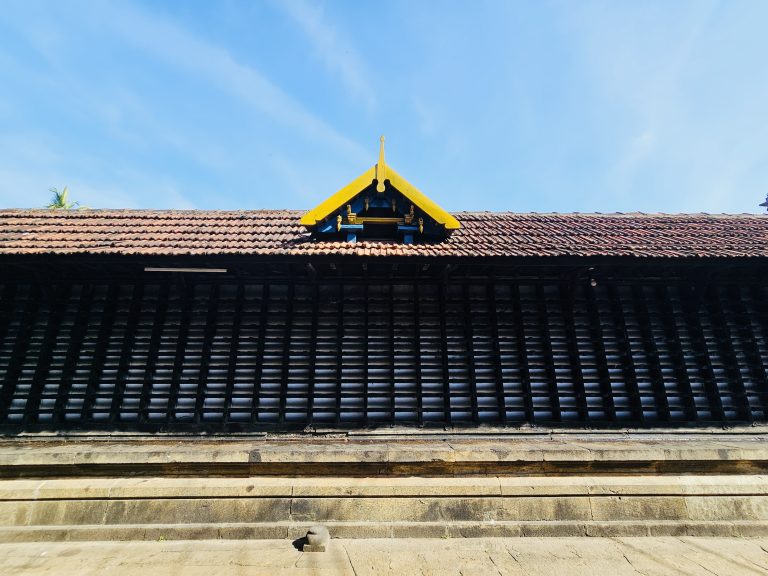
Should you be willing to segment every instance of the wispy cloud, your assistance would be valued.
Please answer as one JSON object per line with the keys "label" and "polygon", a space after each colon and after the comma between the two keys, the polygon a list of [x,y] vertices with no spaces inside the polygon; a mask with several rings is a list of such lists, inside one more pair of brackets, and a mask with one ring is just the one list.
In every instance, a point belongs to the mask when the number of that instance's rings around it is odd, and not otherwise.
{"label": "wispy cloud", "polygon": [[0,158],[4,159],[0,167],[0,207],[36,208],[45,206],[49,198],[49,188],[68,186],[74,200],[92,208],[157,208],[184,209],[195,208],[194,204],[173,179],[115,164],[102,156],[73,150],[50,137],[34,133],[17,133],[0,135]]}
{"label": "wispy cloud", "polygon": [[316,54],[328,70],[338,75],[343,85],[355,99],[361,102],[371,111],[376,107],[376,97],[363,61],[359,53],[327,18],[321,5],[304,0],[278,0],[272,4],[289,16],[306,36]]}
{"label": "wispy cloud", "polygon": [[[765,74],[755,73],[740,79],[739,89],[729,90],[730,70],[751,58],[749,53],[736,61],[722,48],[713,49],[713,44],[732,31],[733,15],[724,14],[723,5],[713,0],[680,4],[670,7],[663,4],[632,4],[606,5],[602,3],[588,4],[566,11],[568,28],[576,32],[573,52],[584,58],[581,62],[597,94],[609,108],[605,117],[612,118],[611,135],[614,146],[603,153],[607,161],[602,180],[605,186],[596,200],[603,204],[608,197],[614,205],[626,209],[681,211],[755,211],[760,194],[754,191],[759,165],[765,162],[764,145],[768,132],[762,123],[744,123],[747,111],[765,109],[751,94],[766,90]],[[636,30],[650,30],[648,34],[640,34]]]}
{"label": "wispy cloud", "polygon": [[301,136],[314,140],[359,160],[368,159],[369,154],[357,143],[339,132],[315,115],[257,70],[236,60],[229,51],[198,37],[164,18],[125,4],[119,4],[103,8],[109,14],[92,14],[106,27],[120,36],[123,40],[148,52],[176,68],[202,76],[211,84],[237,98],[252,108],[284,126],[296,130]]}
{"label": "wispy cloud", "polygon": [[648,129],[639,134],[627,144],[623,146],[620,154],[614,165],[606,174],[606,182],[617,195],[626,196],[630,193],[638,170],[653,152],[656,144],[656,136],[652,130]]}

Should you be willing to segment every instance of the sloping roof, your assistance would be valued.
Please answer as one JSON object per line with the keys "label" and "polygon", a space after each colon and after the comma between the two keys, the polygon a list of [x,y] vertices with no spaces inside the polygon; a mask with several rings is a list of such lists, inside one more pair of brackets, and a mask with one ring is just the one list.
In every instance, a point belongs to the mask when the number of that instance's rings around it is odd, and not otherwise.
{"label": "sloping roof", "polygon": [[277,210],[244,211],[54,210],[0,210],[0,254],[86,254],[182,255],[187,254],[315,255],[324,254],[355,255],[404,255],[477,257],[492,256],[620,256],[643,257],[768,257],[768,216],[687,214],[683,215],[613,214],[455,213],[462,226],[441,243],[407,245],[393,241],[364,241],[353,243],[314,240],[300,223],[301,211]]}

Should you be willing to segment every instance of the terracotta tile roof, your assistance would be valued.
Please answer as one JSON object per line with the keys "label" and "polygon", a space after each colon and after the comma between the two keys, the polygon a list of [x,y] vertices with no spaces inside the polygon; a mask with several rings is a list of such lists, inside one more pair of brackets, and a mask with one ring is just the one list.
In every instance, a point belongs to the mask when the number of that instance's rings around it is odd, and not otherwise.
{"label": "terracotta tile roof", "polygon": [[286,210],[234,211],[82,210],[78,211],[24,210],[0,210],[0,254],[118,254],[163,255],[202,254],[306,255],[329,254],[360,255],[486,256],[618,256],[653,257],[768,257],[768,216],[687,214],[674,215],[622,214],[455,213],[462,227],[441,243],[408,245],[384,241],[362,241],[355,244],[313,240],[298,221],[303,212]]}

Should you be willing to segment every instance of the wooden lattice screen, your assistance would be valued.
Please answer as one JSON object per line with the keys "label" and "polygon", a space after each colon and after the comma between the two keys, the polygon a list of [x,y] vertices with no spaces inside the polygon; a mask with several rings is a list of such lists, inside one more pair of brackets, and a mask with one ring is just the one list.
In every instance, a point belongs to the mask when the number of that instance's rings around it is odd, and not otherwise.
{"label": "wooden lattice screen", "polygon": [[0,425],[7,429],[64,428],[155,429],[254,429],[264,425],[351,425],[452,423],[600,425],[663,425],[765,421],[768,407],[768,290],[764,285],[602,282],[596,287],[583,283],[495,281],[481,282],[321,282],[223,283],[47,284],[24,283],[0,285]]}

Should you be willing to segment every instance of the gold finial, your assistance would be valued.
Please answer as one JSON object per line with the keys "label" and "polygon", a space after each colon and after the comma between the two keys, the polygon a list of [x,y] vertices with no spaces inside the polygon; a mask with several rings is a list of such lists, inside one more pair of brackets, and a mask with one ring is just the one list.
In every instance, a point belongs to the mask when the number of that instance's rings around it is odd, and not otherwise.
{"label": "gold finial", "polygon": [[376,166],[376,173],[377,185],[376,190],[381,193],[385,191],[386,168],[384,147],[385,137],[382,135],[380,138],[380,147],[379,158],[378,162]]}

